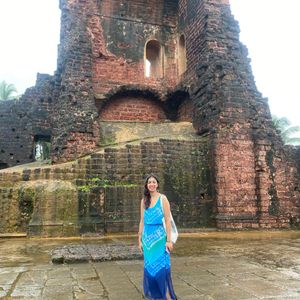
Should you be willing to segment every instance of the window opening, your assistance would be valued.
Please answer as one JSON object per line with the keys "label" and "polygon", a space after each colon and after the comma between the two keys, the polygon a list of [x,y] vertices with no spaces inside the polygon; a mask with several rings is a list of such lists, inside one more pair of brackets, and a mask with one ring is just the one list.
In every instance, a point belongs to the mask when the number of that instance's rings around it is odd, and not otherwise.
{"label": "window opening", "polygon": [[35,143],[34,144],[34,156],[36,161],[41,161],[50,159],[51,141],[51,137],[46,135],[44,136],[40,135],[36,135],[34,139]]}
{"label": "window opening", "polygon": [[3,169],[10,167],[8,165],[8,164],[0,161],[0,170]]}
{"label": "window opening", "polygon": [[186,70],[186,64],[187,66],[186,57],[186,44],[184,35],[182,34],[179,39],[179,44],[178,63],[178,67],[179,75],[182,75]]}
{"label": "window opening", "polygon": [[163,73],[162,54],[162,50],[161,46],[159,42],[155,40],[151,40],[146,44],[145,63],[145,76],[149,78],[149,77],[154,78],[159,78],[163,77]]}

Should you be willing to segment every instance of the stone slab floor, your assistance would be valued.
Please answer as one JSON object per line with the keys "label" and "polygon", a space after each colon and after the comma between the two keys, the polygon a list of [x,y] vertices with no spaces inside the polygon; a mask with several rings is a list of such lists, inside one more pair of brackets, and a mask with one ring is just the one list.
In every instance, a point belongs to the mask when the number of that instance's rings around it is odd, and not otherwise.
{"label": "stone slab floor", "polygon": [[[280,299],[285,300],[300,299],[300,231],[289,231],[283,232],[211,232],[192,234],[182,234],[177,244],[172,257],[172,274],[175,290],[179,300],[200,299],[212,300],[257,299]],[[0,299],[53,299],[57,300],[78,299],[92,299],[127,300],[143,299],[141,286],[142,282],[142,261],[137,260],[73,264],[65,265],[53,265],[50,261],[50,250],[63,244],[90,243],[90,239],[71,240],[13,239],[0,239]],[[135,243],[136,237],[109,237],[104,240],[99,239],[100,244],[111,241],[116,242]]]}

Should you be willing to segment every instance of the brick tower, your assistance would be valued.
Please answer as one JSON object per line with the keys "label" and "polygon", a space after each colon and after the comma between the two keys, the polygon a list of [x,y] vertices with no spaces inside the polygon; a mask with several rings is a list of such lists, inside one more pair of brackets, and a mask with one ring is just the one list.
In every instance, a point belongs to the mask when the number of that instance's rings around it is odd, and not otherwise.
{"label": "brick tower", "polygon": [[[58,163],[72,160],[91,153],[97,148],[102,137],[101,121],[124,122],[192,122],[197,136],[206,138],[209,144],[210,176],[211,193],[214,202],[212,212],[215,223],[219,228],[284,228],[298,222],[300,213],[299,186],[299,169],[299,154],[291,147],[284,146],[273,126],[267,101],[256,88],[246,47],[239,42],[239,28],[231,13],[229,0],[60,0],[61,18],[61,38],[59,47],[57,71],[52,78],[41,78],[41,82],[25,93],[23,100],[42,98],[49,102],[46,107],[40,103],[31,104],[45,113],[47,122],[41,122],[41,115],[35,113],[31,119],[33,131],[30,136],[38,136],[39,131],[50,135],[52,147],[51,154],[53,162]],[[20,158],[19,163],[26,162]]]}

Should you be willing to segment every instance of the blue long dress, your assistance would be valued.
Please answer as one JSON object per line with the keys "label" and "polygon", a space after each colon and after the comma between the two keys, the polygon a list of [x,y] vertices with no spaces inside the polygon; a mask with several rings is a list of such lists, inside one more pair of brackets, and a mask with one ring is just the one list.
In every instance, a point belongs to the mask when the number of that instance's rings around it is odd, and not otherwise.
{"label": "blue long dress", "polygon": [[145,297],[149,300],[165,300],[168,291],[172,300],[177,299],[174,291],[171,276],[170,254],[166,250],[166,233],[162,223],[163,213],[161,199],[161,194],[154,207],[150,208],[144,210],[144,228],[142,236],[142,242],[144,257],[144,277],[143,284]]}

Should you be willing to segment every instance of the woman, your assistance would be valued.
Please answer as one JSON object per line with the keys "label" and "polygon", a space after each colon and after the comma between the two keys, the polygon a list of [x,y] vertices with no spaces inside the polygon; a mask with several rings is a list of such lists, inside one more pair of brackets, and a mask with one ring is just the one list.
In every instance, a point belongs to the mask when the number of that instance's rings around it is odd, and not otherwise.
{"label": "woman", "polygon": [[[170,252],[174,249],[171,240],[170,206],[168,199],[163,195],[158,192],[159,182],[157,177],[153,175],[149,175],[145,181],[144,197],[141,201],[141,216],[139,228],[139,247],[144,256],[144,278],[143,282],[145,299],[152,300],[173,300],[177,299],[175,295],[171,278],[170,259]],[[162,220],[165,217],[166,229],[165,231]]]}

